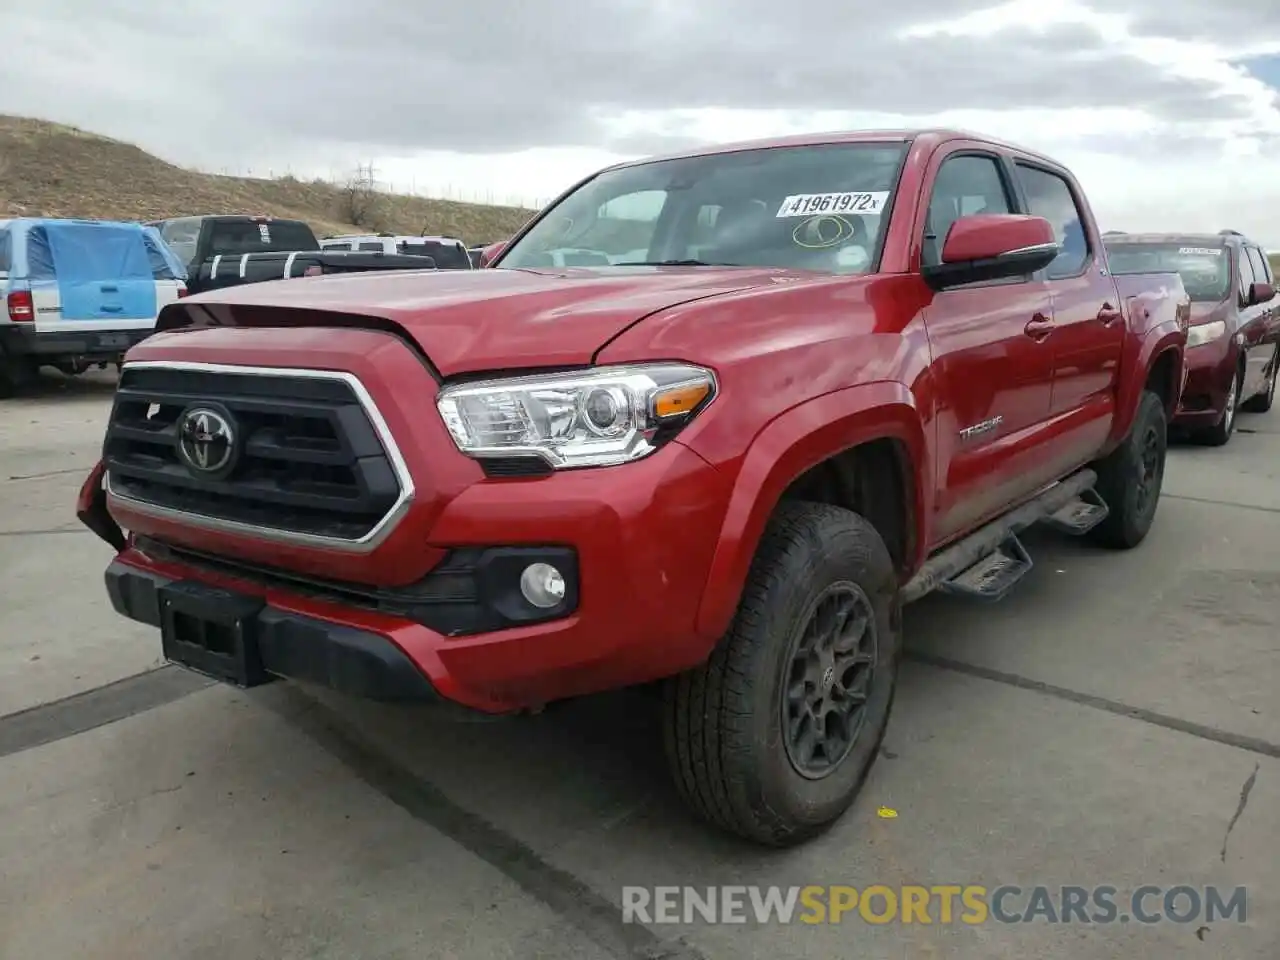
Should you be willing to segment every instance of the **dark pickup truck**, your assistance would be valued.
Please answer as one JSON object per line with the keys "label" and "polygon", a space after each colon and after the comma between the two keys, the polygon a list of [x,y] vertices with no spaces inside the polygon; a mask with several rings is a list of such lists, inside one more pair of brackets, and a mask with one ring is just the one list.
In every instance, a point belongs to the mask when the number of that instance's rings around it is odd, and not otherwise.
{"label": "dark pickup truck", "polygon": [[433,258],[426,256],[355,252],[294,251],[270,253],[244,254],[237,256],[216,256],[202,263],[188,278],[188,291],[198,293],[246,284],[306,276],[387,270],[435,270],[437,266]]}
{"label": "dark pickup truck", "polygon": [[168,246],[186,266],[188,276],[187,289],[190,294],[251,283],[322,274],[401,269],[435,269],[436,263],[429,257],[322,251],[320,242],[309,225],[302,221],[261,216],[231,215],[186,217],[153,222]]}

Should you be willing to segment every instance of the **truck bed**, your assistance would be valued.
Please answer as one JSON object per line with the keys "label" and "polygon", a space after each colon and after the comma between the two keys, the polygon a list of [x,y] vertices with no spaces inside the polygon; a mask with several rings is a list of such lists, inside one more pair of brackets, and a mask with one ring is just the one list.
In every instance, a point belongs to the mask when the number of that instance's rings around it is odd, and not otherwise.
{"label": "truck bed", "polygon": [[302,251],[246,254],[237,257],[217,256],[202,263],[198,274],[189,278],[188,287],[191,293],[196,293],[253,283],[312,275],[387,270],[435,270],[437,265],[431,257],[362,252],[336,252]]}

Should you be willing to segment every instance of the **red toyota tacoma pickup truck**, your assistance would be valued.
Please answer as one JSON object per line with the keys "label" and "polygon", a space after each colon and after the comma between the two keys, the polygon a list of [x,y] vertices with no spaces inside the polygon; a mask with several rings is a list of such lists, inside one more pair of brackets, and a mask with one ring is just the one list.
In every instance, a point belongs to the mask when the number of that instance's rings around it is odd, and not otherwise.
{"label": "red toyota tacoma pickup truck", "polygon": [[80,519],[119,550],[105,576],[117,612],[158,628],[167,659],[245,687],[284,676],[379,700],[434,700],[489,714],[519,713],[574,696],[663,680],[666,744],[678,791],[709,821],[765,845],[794,844],[834,822],[854,799],[886,730],[902,648],[901,605],[935,589],[988,600],[1002,596],[1032,565],[1017,533],[1040,520],[1120,549],[1140,544],[1154,520],[1164,468],[1167,418],[1179,399],[1189,304],[1177,273],[1113,277],[1086,198],[1067,169],[1009,144],[943,131],[836,134],[733,145],[611,167],[575,185],[505,245],[491,268],[473,272],[308,278],[207,292],[165,308],[157,333],[128,354],[101,455],[77,502]]}

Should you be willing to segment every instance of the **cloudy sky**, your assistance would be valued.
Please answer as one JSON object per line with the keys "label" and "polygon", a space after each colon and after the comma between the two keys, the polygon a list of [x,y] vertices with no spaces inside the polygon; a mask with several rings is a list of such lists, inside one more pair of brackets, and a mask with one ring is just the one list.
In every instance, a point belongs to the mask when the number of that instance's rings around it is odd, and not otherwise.
{"label": "cloudy sky", "polygon": [[843,0],[499,0],[412,2],[408,0],[43,0],[8,3],[0,14],[0,112],[51,118],[137,143],[170,161],[211,171],[340,176],[358,163],[373,162],[381,178],[399,187],[471,198],[546,200],[576,178],[607,162],[699,142],[848,127],[948,125],[988,132],[1048,152],[1074,167],[1107,229],[1240,229],[1280,250],[1280,0],[1021,0],[993,6],[989,0],[902,0],[874,5]]}

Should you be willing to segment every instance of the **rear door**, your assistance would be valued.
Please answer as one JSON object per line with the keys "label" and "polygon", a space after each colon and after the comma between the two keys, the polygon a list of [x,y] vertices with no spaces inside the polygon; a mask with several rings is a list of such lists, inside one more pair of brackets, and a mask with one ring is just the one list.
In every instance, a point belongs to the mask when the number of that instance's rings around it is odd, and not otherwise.
{"label": "rear door", "polygon": [[157,288],[141,227],[135,225],[76,221],[50,221],[29,231],[27,250],[37,332],[126,330],[153,327],[157,313]]}
{"label": "rear door", "polygon": [[1103,445],[1114,419],[1120,361],[1125,337],[1124,304],[1118,303],[1117,289],[1105,266],[1106,261],[1093,246],[1091,221],[1074,185],[1059,171],[1019,158],[1015,164],[1028,213],[1048,219],[1063,250],[1045,272],[1052,298],[1054,322],[1052,339],[1054,362],[1051,413],[1058,420],[1056,449],[1063,454],[1062,470],[1083,464]]}
{"label": "rear door", "polygon": [[[952,288],[935,294],[923,312],[938,385],[937,395],[944,403],[937,416],[937,487],[935,527],[938,542],[952,539],[1030,495],[1054,477],[1044,469],[1043,441],[1049,416],[1053,360],[1052,338],[1044,335],[1052,320],[1048,284],[1041,278],[1029,276]],[[938,264],[948,230],[958,217],[978,213],[1018,213],[1011,164],[985,147],[959,145],[933,158],[926,182],[929,199],[922,225],[921,260]]]}

